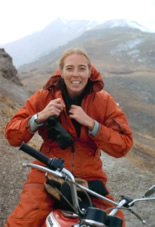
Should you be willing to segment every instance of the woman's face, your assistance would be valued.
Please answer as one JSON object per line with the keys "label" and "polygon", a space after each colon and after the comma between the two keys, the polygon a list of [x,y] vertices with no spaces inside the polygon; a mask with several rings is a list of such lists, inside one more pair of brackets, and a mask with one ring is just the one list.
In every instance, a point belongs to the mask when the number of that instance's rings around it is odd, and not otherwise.
{"label": "woman's face", "polygon": [[78,54],[71,54],[64,59],[64,65],[62,70],[61,71],[61,75],[65,82],[68,93],[72,99],[80,95],[83,91],[87,83],[90,76],[90,70],[88,65],[88,61],[86,57],[82,55]]}

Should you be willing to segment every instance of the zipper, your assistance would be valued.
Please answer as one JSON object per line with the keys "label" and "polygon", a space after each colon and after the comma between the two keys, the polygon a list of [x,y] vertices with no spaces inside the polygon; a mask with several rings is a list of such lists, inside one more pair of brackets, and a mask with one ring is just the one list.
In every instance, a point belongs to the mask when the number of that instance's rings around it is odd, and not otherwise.
{"label": "zipper", "polygon": [[75,160],[75,156],[74,143],[71,147],[72,155],[72,173],[74,176],[74,168]]}

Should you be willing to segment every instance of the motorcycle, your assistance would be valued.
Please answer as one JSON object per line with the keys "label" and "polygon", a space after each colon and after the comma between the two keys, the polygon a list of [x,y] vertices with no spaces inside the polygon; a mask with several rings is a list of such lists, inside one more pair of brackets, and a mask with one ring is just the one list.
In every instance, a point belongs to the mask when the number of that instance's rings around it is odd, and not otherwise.
{"label": "motorcycle", "polygon": [[[71,172],[64,168],[64,160],[60,158],[59,159],[55,158],[49,158],[45,155],[31,147],[27,144],[23,143],[19,149],[23,151],[46,165],[46,167],[39,165],[31,163],[23,163],[23,167],[35,168],[41,171],[45,172],[46,175],[51,174],[62,179],[67,182],[69,182],[71,194],[72,202],[72,211],[69,210],[57,209],[52,210],[50,214],[47,217],[44,226],[49,227],[122,227],[122,220],[118,217],[115,216],[115,215],[119,209],[125,209],[133,214],[140,220],[142,224],[152,227],[155,227],[155,224],[151,225],[138,214],[132,208],[134,204],[140,201],[147,201],[154,200],[155,202],[155,197],[151,197],[155,191],[155,185],[148,189],[142,198],[137,198],[133,199],[126,196],[122,196],[121,200],[118,202],[113,201],[102,195],[76,182],[74,177]],[[106,215],[106,210],[102,210],[98,208],[91,206],[91,205],[86,208],[81,208],[79,204],[77,189],[78,187],[88,195],[94,196],[108,202],[109,203],[115,205],[111,209],[110,213]]]}

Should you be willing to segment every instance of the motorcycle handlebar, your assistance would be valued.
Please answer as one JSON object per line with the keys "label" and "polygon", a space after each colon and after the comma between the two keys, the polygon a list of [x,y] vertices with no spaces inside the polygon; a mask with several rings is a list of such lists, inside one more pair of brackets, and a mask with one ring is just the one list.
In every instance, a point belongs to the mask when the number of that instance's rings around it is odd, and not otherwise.
{"label": "motorcycle handlebar", "polygon": [[[31,156],[45,164],[50,170],[57,170],[61,171],[63,168],[63,173],[65,173],[73,183],[72,185],[71,183],[72,191],[71,189],[72,194],[73,206],[74,207],[76,212],[79,213],[80,208],[79,207],[78,199],[76,189],[74,178],[70,172],[64,168],[64,160],[60,158],[59,159],[55,158],[50,158],[42,153],[36,150],[27,144],[23,142],[19,149],[23,151]],[[122,200],[118,203],[117,203],[112,200],[111,200],[92,191],[91,190],[80,185],[78,185],[80,188],[89,193],[110,203],[115,205],[116,206],[113,212],[113,209],[109,214],[110,217],[109,218],[113,217],[118,209],[122,208],[122,206],[123,206],[130,211],[131,211],[129,208],[136,202],[141,201],[151,200],[155,200],[155,197],[149,198],[145,198],[145,197],[133,200],[129,198],[125,197],[122,197]],[[146,221],[142,219],[139,215],[132,210],[132,211],[132,212],[142,223],[146,223]],[[43,166],[33,164],[30,164],[27,166],[39,169],[41,168],[39,167],[44,168]],[[154,188],[155,186],[153,186],[149,189],[149,193],[144,194],[150,196],[153,192],[154,194]],[[83,215],[83,211],[80,211],[82,215]],[[57,177],[58,175],[58,171],[56,175]]]}
{"label": "motorcycle handlebar", "polygon": [[42,162],[43,163],[52,170],[57,170],[55,169],[62,170],[64,167],[64,160],[60,158],[59,159],[55,158],[50,158],[38,151],[33,148],[27,144],[23,142],[19,149],[23,151],[36,159]]}

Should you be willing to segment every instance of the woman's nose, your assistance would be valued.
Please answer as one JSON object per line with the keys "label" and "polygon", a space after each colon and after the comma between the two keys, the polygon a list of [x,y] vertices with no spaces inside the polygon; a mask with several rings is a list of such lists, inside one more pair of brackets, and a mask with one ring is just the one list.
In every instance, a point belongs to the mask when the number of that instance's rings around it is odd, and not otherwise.
{"label": "woman's nose", "polygon": [[79,76],[79,71],[75,69],[72,73],[73,76]]}

